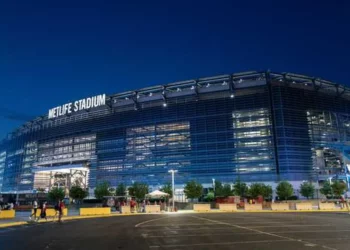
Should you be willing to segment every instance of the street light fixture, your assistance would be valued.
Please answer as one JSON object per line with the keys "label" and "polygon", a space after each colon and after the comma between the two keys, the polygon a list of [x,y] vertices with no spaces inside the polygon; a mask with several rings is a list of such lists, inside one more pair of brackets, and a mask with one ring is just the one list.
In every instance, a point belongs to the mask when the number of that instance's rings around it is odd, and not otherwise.
{"label": "street light fixture", "polygon": [[167,171],[172,174],[172,211],[174,211],[174,199],[175,193],[174,178],[174,174],[179,171],[175,170],[171,169],[172,170]]}

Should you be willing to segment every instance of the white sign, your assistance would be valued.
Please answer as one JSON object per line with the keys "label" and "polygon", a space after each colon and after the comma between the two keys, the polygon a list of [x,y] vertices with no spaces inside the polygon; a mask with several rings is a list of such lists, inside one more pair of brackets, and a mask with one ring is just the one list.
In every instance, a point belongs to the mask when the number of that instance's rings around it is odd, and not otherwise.
{"label": "white sign", "polygon": [[73,102],[69,103],[50,109],[48,114],[48,118],[50,119],[54,118],[82,110],[98,107],[106,104],[106,95],[104,94],[102,95],[98,95],[96,96],[83,99]]}

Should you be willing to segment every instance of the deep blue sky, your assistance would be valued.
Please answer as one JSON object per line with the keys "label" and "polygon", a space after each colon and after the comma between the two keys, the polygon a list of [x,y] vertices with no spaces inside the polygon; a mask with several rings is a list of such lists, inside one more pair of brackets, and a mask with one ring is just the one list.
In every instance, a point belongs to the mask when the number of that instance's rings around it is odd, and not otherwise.
{"label": "deep blue sky", "polygon": [[[0,0],[0,115],[12,113],[34,116],[46,113],[48,109],[80,98],[102,93],[109,94],[159,84],[220,74],[251,70],[265,70],[294,72],[323,78],[343,84],[349,84],[350,32],[350,4],[345,1],[208,1],[140,1],[94,1],[30,1]],[[0,117],[0,138],[22,123]]]}

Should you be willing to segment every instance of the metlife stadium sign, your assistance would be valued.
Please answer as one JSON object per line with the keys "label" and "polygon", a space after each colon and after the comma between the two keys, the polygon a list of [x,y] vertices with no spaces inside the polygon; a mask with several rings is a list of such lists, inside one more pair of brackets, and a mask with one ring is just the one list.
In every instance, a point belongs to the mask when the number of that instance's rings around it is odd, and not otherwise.
{"label": "metlife stadium sign", "polygon": [[94,108],[105,105],[106,103],[106,94],[101,94],[103,95],[99,95],[83,99],[73,102],[69,103],[50,109],[48,113],[48,118],[50,119],[55,118],[76,112],[82,110],[93,108]]}

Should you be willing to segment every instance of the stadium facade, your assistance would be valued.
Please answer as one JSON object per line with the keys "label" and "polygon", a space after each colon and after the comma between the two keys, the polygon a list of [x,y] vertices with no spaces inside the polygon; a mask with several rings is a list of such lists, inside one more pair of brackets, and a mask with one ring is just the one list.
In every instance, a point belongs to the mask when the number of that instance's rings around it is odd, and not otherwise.
{"label": "stadium facade", "polygon": [[296,183],[307,180],[341,179],[348,182],[348,158],[350,138],[350,88],[320,79],[288,73],[256,72],[244,72],[179,82],[111,95],[104,94],[79,100],[50,109],[47,114],[28,122],[7,136],[0,144],[0,193],[30,193],[38,189],[49,189],[54,186],[68,187],[77,182],[91,190],[100,182],[107,181],[113,186],[122,183],[129,185],[135,182],[146,182],[152,187],[157,187],[172,180],[168,170],[178,170],[174,179],[179,188],[186,182],[194,179],[206,186],[212,186],[213,179],[232,184],[238,177],[241,181],[277,183],[280,179]]}

